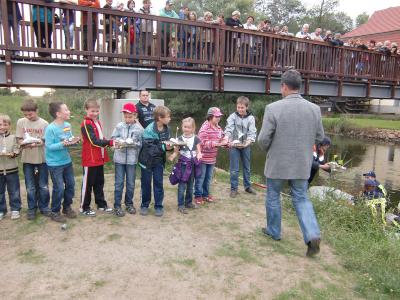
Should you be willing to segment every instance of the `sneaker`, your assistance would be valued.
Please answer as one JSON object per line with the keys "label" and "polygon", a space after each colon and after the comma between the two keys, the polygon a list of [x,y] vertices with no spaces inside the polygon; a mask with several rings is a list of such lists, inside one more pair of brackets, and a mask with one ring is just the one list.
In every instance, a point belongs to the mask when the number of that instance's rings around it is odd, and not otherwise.
{"label": "sneaker", "polygon": [[140,210],[140,215],[145,216],[149,215],[148,214],[148,208],[146,207],[141,207]]}
{"label": "sneaker", "polygon": [[96,216],[96,212],[90,209],[88,210],[83,210],[81,213],[82,215],[90,217],[94,217]]}
{"label": "sneaker", "polygon": [[100,207],[99,206],[98,211],[102,211],[102,212],[110,214],[114,212],[114,210],[112,208],[108,207]]}
{"label": "sneaker", "polygon": [[4,218],[5,214],[4,212],[0,212],[0,220],[2,220]]}
{"label": "sneaker", "polygon": [[74,210],[73,211],[71,207],[67,207],[63,209],[63,214],[68,218],[72,219],[77,217],[77,215],[75,211]]}
{"label": "sneaker", "polygon": [[34,209],[30,209],[32,210],[28,210],[27,213],[27,220],[35,220],[36,218],[36,210]]}
{"label": "sneaker", "polygon": [[306,256],[308,257],[312,257],[319,253],[320,251],[320,246],[319,248],[320,243],[320,239],[313,239],[307,243],[307,251]]}
{"label": "sneaker", "polygon": [[203,197],[203,200],[206,202],[212,203],[215,202],[215,201],[212,196],[207,196],[209,197]]}
{"label": "sneaker", "polygon": [[119,217],[123,217],[125,216],[125,212],[119,207],[114,209],[114,214]]}
{"label": "sneaker", "polygon": [[183,214],[188,214],[188,211],[184,208],[186,207],[180,206],[178,208],[178,212],[182,213]]}
{"label": "sneaker", "polygon": [[256,195],[257,194],[253,188],[249,187],[245,189],[245,193],[246,192],[250,194]]}
{"label": "sneaker", "polygon": [[155,211],[155,216],[158,217],[162,217],[164,213],[164,212],[163,208],[156,208]]}
{"label": "sneaker", "polygon": [[52,213],[51,218],[53,221],[61,223],[65,223],[66,222],[66,218],[58,212],[59,213]]}
{"label": "sneaker", "polygon": [[238,196],[238,191],[236,190],[231,190],[230,193],[230,197],[232,198],[236,198],[237,194]]}
{"label": "sneaker", "polygon": [[127,212],[130,214],[136,214],[136,210],[134,206],[130,205],[126,207]]}
{"label": "sneaker", "polygon": [[270,238],[271,238],[276,241],[280,241],[282,239],[278,238],[275,238],[273,237],[268,233],[266,228],[264,226],[262,229],[262,233]]}
{"label": "sneaker", "polygon": [[189,203],[185,204],[185,208],[191,209],[195,209],[199,207],[197,206],[191,202],[192,203]]}
{"label": "sneaker", "polygon": [[11,219],[14,220],[19,219],[20,217],[20,212],[18,211],[11,211]]}
{"label": "sneaker", "polygon": [[195,202],[197,205],[201,205],[204,204],[204,201],[202,197],[195,197]]}
{"label": "sneaker", "polygon": [[51,217],[52,212],[50,211],[52,210],[47,210],[39,212],[44,216],[47,217]]}

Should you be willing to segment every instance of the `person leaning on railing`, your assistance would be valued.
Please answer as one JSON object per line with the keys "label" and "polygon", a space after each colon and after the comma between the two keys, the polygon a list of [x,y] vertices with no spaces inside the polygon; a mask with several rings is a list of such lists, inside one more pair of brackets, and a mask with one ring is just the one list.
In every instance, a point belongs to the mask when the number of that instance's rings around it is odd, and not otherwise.
{"label": "person leaning on railing", "polygon": [[[83,50],[86,51],[93,51],[97,40],[98,22],[98,13],[92,13],[92,24],[88,24],[88,13],[86,12],[82,12],[82,18],[81,22],[82,26],[82,32]],[[100,0],[78,0],[78,4],[79,6],[96,8],[100,8]],[[88,26],[91,25],[92,27],[92,36],[88,38]],[[89,50],[88,39],[89,38],[91,38],[92,42],[91,48]]]}
{"label": "person leaning on railing", "polygon": [[[174,39],[176,38],[176,32],[175,25],[170,23],[161,22],[161,56],[164,57],[172,56],[174,51],[168,51],[170,50],[174,50],[177,43],[171,43],[171,38]],[[160,10],[159,16],[169,18],[179,19],[178,15],[173,9],[174,4],[172,0],[167,0],[165,3],[165,7]]]}
{"label": "person leaning on railing", "polygon": [[[52,38],[51,40],[53,28],[52,23],[53,25],[53,20],[52,9],[34,5],[32,8],[32,18],[33,26],[36,37],[37,47],[50,49],[52,45]],[[51,57],[51,53],[47,52],[38,52],[39,57]],[[42,2],[48,3],[52,3],[54,0],[45,0]]]}
{"label": "person leaning on railing", "polygon": [[[238,51],[237,51],[240,46],[240,34],[236,32],[228,31],[226,33],[225,46],[226,44],[225,55],[226,61],[230,62],[231,63],[235,63],[239,62]],[[240,21],[240,16],[241,16],[240,12],[236,10],[232,12],[232,17],[226,19],[226,26],[232,27],[235,28],[243,28],[243,24]]]}
{"label": "person leaning on railing", "polygon": [[[151,52],[153,40],[153,22],[152,20],[148,20],[143,18],[144,19],[139,19],[140,26],[139,33],[139,42],[141,49],[141,55],[151,56]],[[143,6],[144,7],[140,8],[139,13],[146,15],[150,15],[152,14],[151,9],[151,1],[149,0],[143,0]]]}
{"label": "person leaning on railing", "polygon": [[[11,36],[12,40],[12,44],[15,46],[20,46],[20,34],[19,23],[22,19],[22,17],[18,3],[9,1],[7,1],[7,9],[8,23],[10,30],[10,35],[12,29],[13,33]],[[15,55],[19,55],[19,51],[13,51],[14,56]],[[0,13],[0,23],[1,21],[1,11]],[[15,10],[15,16],[14,13],[14,8]]]}

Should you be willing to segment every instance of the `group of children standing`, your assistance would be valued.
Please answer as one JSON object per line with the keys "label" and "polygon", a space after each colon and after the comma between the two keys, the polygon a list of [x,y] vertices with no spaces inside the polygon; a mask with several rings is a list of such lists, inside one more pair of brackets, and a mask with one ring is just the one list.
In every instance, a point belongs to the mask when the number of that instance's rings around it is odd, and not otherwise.
{"label": "group of children standing", "polygon": [[[222,113],[218,107],[211,107],[207,113],[207,120],[202,124],[197,137],[195,121],[190,117],[182,120],[182,135],[171,143],[169,125],[171,118],[171,111],[165,106],[155,106],[149,102],[149,92],[144,90],[139,93],[140,100],[138,104],[126,103],[122,109],[123,121],[117,124],[110,139],[105,139],[99,119],[100,107],[95,99],[86,100],[84,106],[86,114],[81,125],[81,137],[75,137],[69,124],[70,112],[66,104],[59,102],[49,103],[49,112],[54,121],[49,124],[38,116],[38,106],[31,100],[26,101],[21,108],[24,117],[17,121],[16,135],[10,134],[11,120],[6,114],[0,114],[0,220],[4,217],[7,211],[5,196],[6,188],[9,195],[9,204],[11,211],[11,220],[20,218],[21,201],[18,172],[17,156],[21,154],[27,194],[28,209],[27,216],[28,220],[34,220],[38,212],[58,222],[65,222],[67,218],[75,218],[78,214],[71,208],[75,190],[75,180],[69,148],[82,141],[81,159],[83,170],[80,209],[80,213],[85,216],[95,216],[96,212],[91,207],[91,197],[93,192],[97,210],[121,217],[125,215],[125,211],[130,214],[137,213],[133,202],[137,164],[141,170],[141,198],[140,215],[148,215],[152,189],[154,194],[154,214],[160,217],[164,214],[163,202],[164,198],[163,177],[167,151],[172,151],[169,160],[173,161],[178,158],[173,174],[178,185],[178,211],[184,214],[188,213],[187,209],[192,209],[205,202],[213,202],[214,198],[210,194],[210,187],[217,155],[218,147],[228,147],[230,152],[231,197],[236,197],[238,189],[239,160],[242,160],[245,191],[252,194],[256,194],[250,185],[250,146],[255,140],[256,130],[254,117],[248,112],[249,98],[239,97],[237,101],[237,111],[229,116],[225,133],[219,125]],[[106,147],[114,147],[115,183],[113,208],[109,207],[104,195],[104,164],[109,162]],[[50,208],[50,196],[48,186],[48,173],[53,184]],[[124,211],[121,204],[125,184]],[[193,189],[195,198],[193,204]]]}

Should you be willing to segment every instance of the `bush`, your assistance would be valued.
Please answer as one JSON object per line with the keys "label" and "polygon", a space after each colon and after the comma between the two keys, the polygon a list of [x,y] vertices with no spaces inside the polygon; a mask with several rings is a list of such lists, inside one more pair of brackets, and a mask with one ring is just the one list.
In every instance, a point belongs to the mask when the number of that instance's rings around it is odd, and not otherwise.
{"label": "bush", "polygon": [[337,134],[341,134],[347,131],[352,129],[354,127],[351,122],[348,118],[341,116],[343,117],[337,118],[323,118],[323,125],[326,131]]}

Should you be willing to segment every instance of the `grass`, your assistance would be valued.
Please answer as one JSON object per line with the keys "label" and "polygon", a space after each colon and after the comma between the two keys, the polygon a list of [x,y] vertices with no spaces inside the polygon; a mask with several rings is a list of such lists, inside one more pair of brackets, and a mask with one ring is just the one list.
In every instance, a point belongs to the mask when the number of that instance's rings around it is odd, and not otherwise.
{"label": "grass", "polygon": [[117,240],[120,240],[122,237],[122,235],[115,233],[111,234],[107,236],[107,241],[111,241],[110,242]]}
{"label": "grass", "polygon": [[240,241],[238,243],[232,244],[225,243],[220,247],[215,250],[215,255],[221,257],[229,257],[236,258],[240,260],[240,262],[247,263],[258,263],[259,259],[255,256],[245,243],[244,243]]}
{"label": "grass", "polygon": [[349,129],[358,128],[368,128],[383,129],[400,130],[400,120],[391,120],[371,118],[350,118],[341,116],[343,117],[323,118],[324,128],[329,131],[336,133],[342,133]]}
{"label": "grass", "polygon": [[38,253],[37,252],[35,249],[27,249],[29,250],[21,251],[18,254],[18,259],[20,263],[37,264],[43,264],[45,261],[45,255]]}
{"label": "grass", "polygon": [[391,238],[389,233],[394,229],[390,228],[384,229],[380,223],[374,221],[368,208],[363,206],[350,207],[344,203],[336,202],[326,198],[325,201],[315,201],[314,205],[323,233],[324,239],[326,239],[340,257],[344,266],[348,271],[356,273],[357,291],[366,298],[393,299],[400,299],[400,258],[400,240]]}

